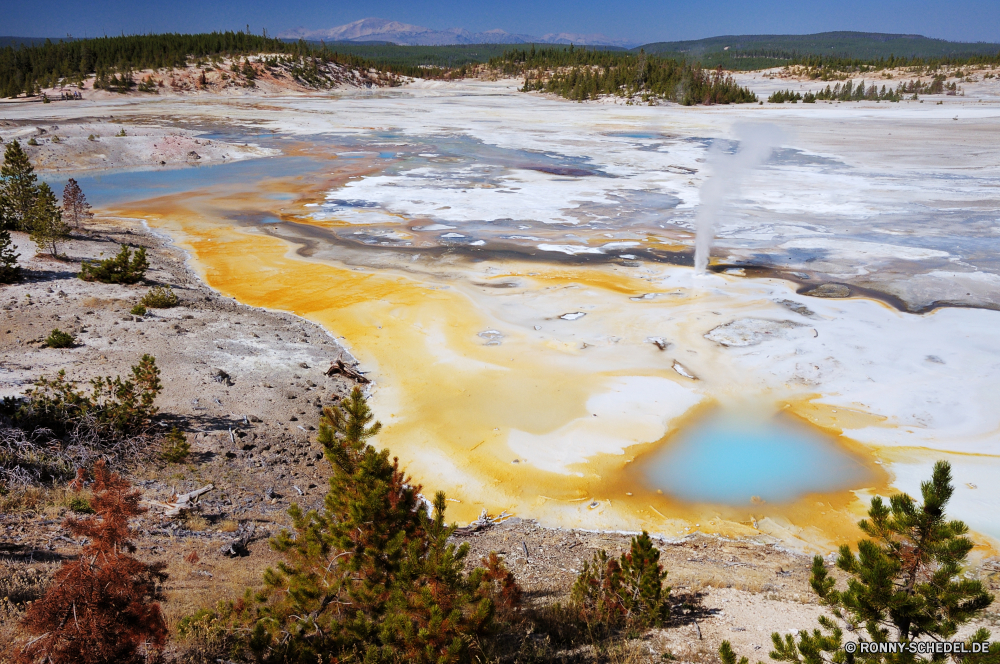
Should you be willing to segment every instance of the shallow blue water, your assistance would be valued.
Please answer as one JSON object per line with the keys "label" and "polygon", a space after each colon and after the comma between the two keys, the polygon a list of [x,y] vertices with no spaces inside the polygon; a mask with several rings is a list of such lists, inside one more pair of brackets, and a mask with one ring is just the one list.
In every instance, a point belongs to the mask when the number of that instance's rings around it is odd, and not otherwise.
{"label": "shallow blue water", "polygon": [[41,178],[50,184],[57,193],[62,191],[68,177],[74,177],[86,195],[88,202],[95,206],[106,206],[195,190],[215,184],[261,181],[270,177],[293,175],[316,171],[321,165],[317,160],[304,157],[283,157],[252,159],[228,163],[180,168],[158,168],[75,175],[71,173],[47,173]]}
{"label": "shallow blue water", "polygon": [[788,502],[808,493],[822,493],[865,486],[871,475],[858,458],[839,448],[833,440],[802,423],[780,416],[763,418],[733,413],[715,412],[681,433],[644,463],[644,473],[651,486],[684,501],[733,505],[750,504],[755,496],[772,503]]}

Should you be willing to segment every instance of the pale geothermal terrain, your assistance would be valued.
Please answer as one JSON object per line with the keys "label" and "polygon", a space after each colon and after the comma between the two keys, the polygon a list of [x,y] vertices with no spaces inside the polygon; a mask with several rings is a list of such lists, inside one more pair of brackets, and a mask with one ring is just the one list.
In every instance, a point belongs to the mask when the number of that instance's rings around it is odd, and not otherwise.
{"label": "pale geothermal terrain", "polygon": [[[796,547],[821,549],[856,538],[855,522],[874,493],[917,492],[936,458],[952,461],[957,489],[951,512],[968,522],[984,543],[1000,536],[1000,404],[1000,101],[990,88],[966,84],[966,97],[924,97],[926,102],[698,107],[583,104],[516,91],[518,81],[413,84],[383,92],[346,91],[302,97],[111,100],[4,106],[4,139],[32,128],[104,122],[109,114],[129,135],[211,141],[212,159],[241,162],[171,169],[171,163],[79,174],[80,184],[103,215],[140,220],[187,252],[191,266],[209,286],[246,304],[295,313],[322,325],[356,357],[373,382],[373,408],[386,427],[379,438],[427,491],[446,490],[452,517],[464,522],[486,509],[583,529],[648,530],[671,538],[698,530],[740,536],[772,535]],[[691,265],[698,206],[708,206],[715,233],[708,273],[696,275]],[[772,136],[758,164],[740,164],[741,136]],[[67,151],[58,177],[72,171]]]}

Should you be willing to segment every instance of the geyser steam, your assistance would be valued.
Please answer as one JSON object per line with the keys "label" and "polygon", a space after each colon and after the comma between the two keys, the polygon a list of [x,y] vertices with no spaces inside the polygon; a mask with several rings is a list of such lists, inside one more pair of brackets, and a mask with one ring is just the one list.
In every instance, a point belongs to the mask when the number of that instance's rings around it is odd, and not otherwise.
{"label": "geyser steam", "polygon": [[775,124],[758,124],[740,123],[734,126],[734,132],[740,145],[736,153],[726,153],[719,142],[713,142],[708,154],[708,163],[712,168],[712,173],[700,188],[700,204],[696,212],[695,274],[704,274],[707,267],[711,245],[714,237],[714,223],[728,200],[738,194],[744,179],[753,169],[769,158],[773,150],[783,140],[783,132]]}

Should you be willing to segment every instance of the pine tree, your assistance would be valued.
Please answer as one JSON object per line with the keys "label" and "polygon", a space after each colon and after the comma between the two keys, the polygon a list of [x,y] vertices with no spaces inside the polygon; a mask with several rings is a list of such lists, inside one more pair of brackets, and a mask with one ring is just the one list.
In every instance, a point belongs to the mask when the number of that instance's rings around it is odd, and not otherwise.
{"label": "pine tree", "polygon": [[20,278],[20,267],[17,260],[20,256],[15,250],[9,231],[0,226],[0,283],[12,283]]}
{"label": "pine tree", "polygon": [[75,228],[79,228],[82,221],[86,221],[90,219],[94,216],[84,194],[75,179],[70,178],[65,187],[63,193],[63,210],[67,219]]}
{"label": "pine tree", "polygon": [[82,264],[79,278],[86,281],[99,281],[103,283],[116,283],[133,284],[142,280],[149,265],[146,256],[145,247],[141,247],[132,254],[124,243],[116,256],[100,261],[86,261]]}
{"label": "pine tree", "polygon": [[322,511],[303,512],[296,504],[290,509],[295,535],[285,531],[272,541],[272,547],[285,555],[285,560],[265,573],[265,604],[251,634],[250,645],[264,661],[303,662],[361,660],[374,662],[393,661],[448,663],[471,661],[475,639],[493,629],[497,607],[508,613],[515,609],[520,596],[512,577],[495,556],[467,575],[464,571],[469,546],[456,547],[447,541],[455,528],[444,523],[445,494],[436,494],[433,518],[428,516],[419,495],[420,487],[412,485],[386,450],[377,451],[365,443],[380,430],[359,388],[355,388],[340,408],[325,408],[318,438],[334,471]]}
{"label": "pine tree", "polygon": [[[130,555],[135,552],[129,520],[145,512],[139,504],[140,494],[118,475],[109,472],[102,459],[94,465],[93,497],[90,502],[97,516],[85,519],[68,518],[64,525],[74,536],[88,538],[78,558],[65,562],[55,575],[44,597],[31,605],[23,624],[29,632],[40,636],[18,650],[16,661],[20,664],[34,664],[41,661],[53,664],[138,664],[149,661],[163,649],[168,633],[157,600],[159,596],[158,584],[166,578],[163,563],[146,564]],[[74,485],[80,489],[87,475],[81,470]]]}
{"label": "pine tree", "polygon": [[660,627],[670,616],[669,599],[670,587],[664,588],[663,583],[667,575],[659,563],[660,554],[646,531],[639,535],[632,538],[630,550],[617,560],[609,557],[605,551],[599,551],[591,562],[585,564],[572,589],[572,598],[584,621],[594,625],[599,624],[609,628],[624,627],[630,628],[655,626]]}
{"label": "pine tree", "polygon": [[668,599],[670,591],[669,587],[663,588],[667,573],[659,563],[660,552],[654,545],[647,532],[643,531],[640,535],[633,537],[630,550],[621,560],[621,565],[625,587],[625,604],[632,613],[641,617],[643,623],[659,627],[669,618],[670,610]]}
{"label": "pine tree", "polygon": [[[845,590],[837,590],[820,556],[814,558],[810,585],[835,618],[824,616],[818,619],[823,630],[801,631],[798,636],[773,634],[771,660],[811,664],[850,661],[902,663],[941,660],[908,652],[894,654],[844,653],[842,624],[853,632],[851,639],[861,641],[906,643],[916,639],[946,640],[954,637],[960,626],[979,616],[994,600],[980,581],[961,577],[962,568],[974,543],[967,537],[968,527],[961,521],[946,519],[945,509],[953,493],[950,463],[941,460],[935,464],[931,480],[921,484],[923,503],[919,505],[907,494],[892,495],[887,506],[878,495],[873,499],[866,519],[858,525],[869,538],[860,541],[855,555],[846,544],[841,547],[836,566],[851,576]],[[993,644],[989,653],[963,658],[968,662],[1000,662],[1000,644]],[[969,641],[981,642],[989,640],[989,632],[980,628]]]}
{"label": "pine tree", "polygon": [[5,148],[4,163],[0,170],[0,227],[11,230],[30,231],[31,216],[38,193],[37,179],[30,161],[16,139]]}
{"label": "pine tree", "polygon": [[69,227],[62,221],[62,212],[58,206],[56,197],[47,183],[42,183],[38,190],[38,194],[31,212],[30,238],[38,247],[39,251],[47,249],[52,256],[58,255],[58,243],[69,237]]}

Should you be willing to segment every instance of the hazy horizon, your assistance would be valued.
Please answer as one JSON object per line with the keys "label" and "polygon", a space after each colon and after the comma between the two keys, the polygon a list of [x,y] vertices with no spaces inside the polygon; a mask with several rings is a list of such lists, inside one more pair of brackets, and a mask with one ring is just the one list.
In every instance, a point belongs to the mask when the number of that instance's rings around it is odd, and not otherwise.
{"label": "hazy horizon", "polygon": [[258,35],[265,29],[270,36],[304,27],[310,30],[329,29],[366,18],[376,17],[437,30],[459,28],[474,32],[494,30],[537,36],[553,33],[600,34],[610,39],[638,43],[690,40],[727,35],[768,34],[807,34],[836,31],[849,31],[910,34],[962,42],[1000,42],[1000,3],[977,0],[959,0],[948,4],[923,0],[893,0],[874,7],[860,0],[849,0],[833,5],[817,1],[766,0],[752,5],[734,0],[718,0],[698,4],[633,0],[611,6],[591,0],[575,3],[558,0],[539,5],[519,0],[500,5],[482,2],[405,3],[398,0],[376,0],[361,7],[345,3],[326,4],[311,0],[276,10],[274,3],[259,0],[207,2],[181,0],[168,6],[146,2],[41,0],[28,4],[5,1],[4,25],[0,30],[6,36],[29,37],[96,37],[106,35],[176,32],[186,33],[249,29]]}

